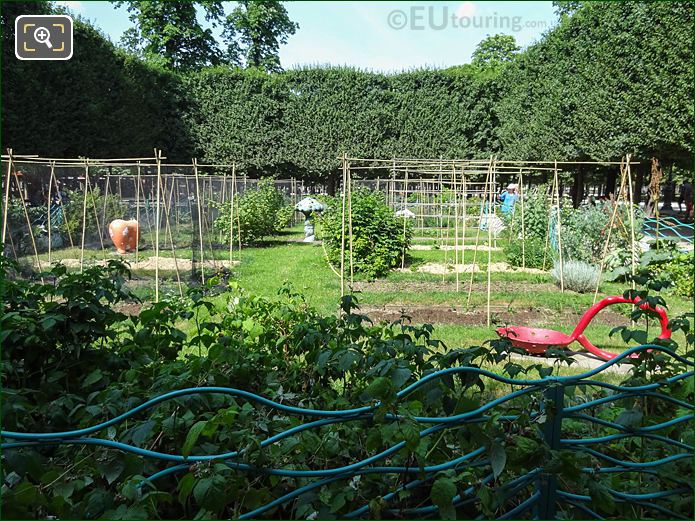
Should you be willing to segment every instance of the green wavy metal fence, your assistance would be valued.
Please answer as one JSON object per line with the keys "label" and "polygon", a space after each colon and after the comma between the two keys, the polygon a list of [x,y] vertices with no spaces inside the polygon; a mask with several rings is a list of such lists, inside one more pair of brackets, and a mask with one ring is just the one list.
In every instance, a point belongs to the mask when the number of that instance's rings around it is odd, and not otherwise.
{"label": "green wavy metal fence", "polygon": [[[519,388],[468,412],[444,417],[419,416],[415,418],[421,426],[419,437],[428,437],[449,429],[462,429],[488,421],[498,406],[511,403],[522,396],[538,394],[537,407],[524,411],[536,420],[538,439],[551,450],[567,449],[591,455],[597,465],[580,469],[584,474],[595,475],[637,473],[645,477],[645,490],[623,491],[609,488],[608,492],[616,503],[628,502],[643,509],[647,517],[692,519],[692,512],[676,512],[669,508],[669,498],[678,497],[692,503],[692,474],[666,480],[660,477],[661,466],[693,458],[693,446],[671,435],[673,428],[693,421],[693,404],[682,401],[663,391],[668,387],[694,377],[693,362],[663,347],[647,345],[629,349],[613,360],[580,375],[529,380],[510,379],[479,368],[457,367],[432,373],[398,392],[398,401],[405,401],[416,390],[427,384],[454,374],[474,374]],[[239,472],[297,478],[305,484],[284,492],[268,503],[242,515],[243,519],[272,516],[275,507],[288,505],[296,498],[330,483],[369,474],[396,474],[404,477],[397,488],[383,491],[381,517],[425,518],[439,515],[438,507],[432,504],[407,508],[398,508],[399,493],[429,486],[439,471],[469,467],[485,469],[482,484],[489,483],[500,497],[499,519],[520,518],[549,519],[572,517],[603,519],[592,507],[592,497],[588,491],[567,490],[558,478],[558,474],[541,465],[503,484],[496,480],[492,469],[489,447],[483,446],[460,454],[444,463],[410,467],[389,465],[391,457],[403,449],[407,442],[402,441],[360,461],[347,461],[339,467],[317,469],[294,467],[255,467],[240,461],[245,449],[216,454],[190,455],[163,453],[102,437],[108,428],[144,415],[159,404],[186,396],[217,393],[244,399],[282,414],[300,416],[306,422],[268,437],[260,445],[265,448],[306,431],[342,423],[374,420],[381,403],[343,410],[316,410],[287,405],[238,389],[222,387],[198,387],[172,391],[151,399],[115,418],[91,427],[66,432],[40,433],[2,431],[2,450],[58,445],[97,446],[132,453],[161,462],[161,470],[144,479],[154,485],[162,478],[187,471],[192,463],[208,461],[222,462]],[[593,378],[632,355],[646,351],[661,352],[685,365],[687,371],[639,386],[614,385]],[[666,401],[682,412],[667,421],[642,427],[630,427],[594,416],[591,409],[638,397]],[[608,454],[611,444],[627,438],[639,439],[642,443],[661,444],[663,457],[649,461],[639,461],[639,451],[629,460],[618,459]],[[566,425],[569,421],[589,422],[614,430],[613,434],[589,438],[576,437],[576,431]],[[459,490],[453,501],[455,507],[474,504],[480,500],[475,484]],[[357,504],[344,517],[350,519],[370,517],[370,504]],[[601,389],[600,398],[577,399],[573,390],[588,387]],[[514,421],[519,415],[500,415],[496,421]],[[398,414],[386,414],[380,421],[399,421]]]}

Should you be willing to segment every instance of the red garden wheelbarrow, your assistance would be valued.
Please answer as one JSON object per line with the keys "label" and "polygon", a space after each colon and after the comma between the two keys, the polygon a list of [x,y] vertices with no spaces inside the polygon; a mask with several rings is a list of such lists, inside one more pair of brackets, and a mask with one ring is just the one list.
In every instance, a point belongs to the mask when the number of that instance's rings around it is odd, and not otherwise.
{"label": "red garden wheelbarrow", "polygon": [[[597,313],[607,306],[614,304],[633,304],[656,313],[660,322],[661,332],[658,339],[669,339],[672,331],[668,328],[668,318],[664,309],[660,307],[653,308],[647,302],[642,303],[638,296],[633,300],[617,296],[609,296],[595,304],[583,315],[571,335],[554,330],[516,326],[500,327],[495,330],[500,337],[509,339],[514,347],[524,348],[530,354],[544,354],[550,346],[565,347],[577,340],[587,351],[605,360],[610,360],[619,355],[595,347],[582,333]],[[636,357],[640,354],[634,353],[631,357]]]}

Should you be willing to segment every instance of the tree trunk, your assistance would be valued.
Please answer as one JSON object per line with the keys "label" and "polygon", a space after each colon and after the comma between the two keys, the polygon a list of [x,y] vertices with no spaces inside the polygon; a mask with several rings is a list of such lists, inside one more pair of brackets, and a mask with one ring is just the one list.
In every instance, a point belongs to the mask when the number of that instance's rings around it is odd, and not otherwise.
{"label": "tree trunk", "polygon": [[578,165],[578,167],[575,175],[574,182],[571,193],[572,193],[573,207],[578,208],[582,201],[584,197],[584,170],[583,165]]}
{"label": "tree trunk", "polygon": [[331,171],[328,176],[326,186],[327,194],[330,196],[335,196],[336,192],[336,188],[338,175],[337,171]]}
{"label": "tree trunk", "polygon": [[607,174],[606,179],[606,183],[603,196],[607,197],[611,194],[615,194],[617,175],[617,170],[611,169]]}
{"label": "tree trunk", "polygon": [[635,179],[634,194],[634,204],[639,205],[641,201],[642,190],[644,185],[645,173],[646,175],[650,167],[650,163],[645,162],[639,164],[637,170],[637,174]]}
{"label": "tree trunk", "polygon": [[671,212],[674,210],[672,205],[675,194],[675,184],[672,179],[673,173],[673,162],[671,162],[669,166],[669,170],[668,175],[666,182],[663,186],[663,203],[660,211],[664,211]]}

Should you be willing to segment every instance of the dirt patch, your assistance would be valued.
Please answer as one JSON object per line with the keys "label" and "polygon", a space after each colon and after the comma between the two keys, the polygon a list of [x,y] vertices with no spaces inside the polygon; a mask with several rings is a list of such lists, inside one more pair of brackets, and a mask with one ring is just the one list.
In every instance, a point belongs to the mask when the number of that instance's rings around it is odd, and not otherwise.
{"label": "dirt patch", "polygon": [[[415,267],[415,271],[420,273],[437,274],[442,275],[452,273],[476,273],[487,272],[487,268],[483,268],[477,264],[447,264],[441,263],[429,262],[422,265]],[[532,268],[516,268],[511,266],[505,262],[490,263],[490,272],[514,272],[534,274],[546,274],[547,272],[543,270]],[[412,272],[413,268],[399,268],[395,271],[404,272]]]}
{"label": "dirt patch", "polygon": [[[413,306],[394,304],[382,306],[363,306],[360,311],[376,322],[383,320],[391,322],[399,319],[403,313],[411,318],[412,323],[449,324],[480,326],[487,326],[486,310],[467,311],[446,305]],[[551,310],[531,309],[510,310],[498,307],[491,310],[492,319],[495,324],[503,325],[512,324],[533,327],[547,326],[549,324],[565,324],[572,327],[579,322],[582,315],[578,313],[568,312],[558,313]],[[629,320],[621,315],[610,311],[603,311],[594,318],[592,324],[601,324],[613,326],[626,324]]]}
{"label": "dirt patch", "polygon": [[115,305],[113,309],[118,312],[126,314],[126,315],[135,316],[139,315],[140,311],[144,304],[138,303],[120,303]]}
{"label": "dirt patch", "polygon": [[[402,293],[443,292],[456,292],[456,284],[452,281],[435,282],[421,281],[405,281],[399,282],[384,280],[376,280],[374,281],[356,281],[351,287],[356,291],[374,293]],[[543,283],[513,282],[501,282],[499,289],[496,282],[492,282],[492,291],[498,291],[503,290],[506,294],[525,293],[544,291],[554,291],[558,288],[553,283]],[[473,293],[487,292],[487,283],[480,283],[473,283],[472,288]],[[460,280],[459,290],[462,295],[466,295],[469,287],[469,280]]]}
{"label": "dirt patch", "polygon": [[480,245],[476,247],[475,245],[443,245],[439,246],[418,244],[410,245],[410,250],[419,250],[423,251],[438,250],[446,251],[461,250],[465,250],[490,251],[502,251],[502,248],[498,247],[490,247],[486,245]]}

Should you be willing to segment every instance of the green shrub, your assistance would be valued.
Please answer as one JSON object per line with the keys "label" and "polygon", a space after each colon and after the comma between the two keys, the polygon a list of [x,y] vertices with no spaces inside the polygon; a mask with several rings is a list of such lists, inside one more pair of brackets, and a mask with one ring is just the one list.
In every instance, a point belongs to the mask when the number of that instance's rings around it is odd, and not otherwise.
{"label": "green shrub", "polygon": [[[599,279],[599,269],[595,266],[589,264],[582,261],[569,260],[564,262],[562,273],[564,284],[564,288],[579,293],[584,293],[595,290]],[[551,274],[555,280],[556,284],[560,285],[560,280],[561,272],[559,263],[555,263],[553,268]]]}
{"label": "green shrub", "polygon": [[[595,204],[582,204],[578,209],[568,209],[567,216],[563,215],[562,231],[563,253],[566,259],[579,260],[589,263],[596,263],[600,262],[604,250],[614,206],[610,201],[600,201]],[[629,223],[631,210],[635,212],[635,237],[637,241],[642,235],[642,224],[643,216],[638,207],[631,207],[627,205],[620,205],[613,224],[608,252],[614,252],[620,250],[629,252],[631,244],[631,239]]]}
{"label": "green shrub", "polygon": [[84,216],[85,241],[98,241],[101,230],[102,239],[108,238],[108,226],[113,220],[134,218],[136,215],[126,215],[127,209],[121,202],[118,196],[114,194],[102,195],[99,188],[95,188],[86,195],[86,213],[84,212],[85,206],[84,192],[75,190],[66,190],[67,201],[63,201],[64,213],[63,223],[59,226],[66,242],[70,235],[74,243],[79,244],[81,238]]}
{"label": "green shrub", "polygon": [[692,252],[676,252],[670,260],[664,263],[657,269],[657,273],[664,275],[666,279],[670,281],[672,292],[681,297],[692,298],[694,295],[694,260]]}
{"label": "green shrub", "polygon": [[[535,238],[527,238],[523,246],[522,241],[513,239],[511,242],[504,246],[504,251],[508,262],[511,266],[520,267],[524,265],[528,268],[546,269],[552,262],[551,251],[544,255],[545,244],[543,240]],[[523,262],[525,256],[525,263]]]}
{"label": "green shrub", "polygon": [[[282,192],[276,188],[273,179],[262,179],[255,188],[248,190],[236,200],[235,205],[234,218],[234,242],[238,241],[240,233],[242,244],[248,244],[257,243],[266,237],[277,233],[288,225],[292,214],[292,209],[287,204]],[[215,220],[213,225],[228,241],[230,237],[230,202],[218,204],[219,215]]]}
{"label": "green shrub", "polygon": [[[525,236],[544,240],[547,234],[550,208],[547,185],[534,186],[524,192],[524,226]],[[515,222],[514,227],[517,231],[521,231],[521,212],[520,207],[515,208],[514,217]]]}
{"label": "green shrub", "polygon": [[[409,246],[412,235],[412,223],[406,218],[404,234],[404,222],[402,218],[395,217],[393,209],[387,205],[383,194],[363,188],[357,188],[352,192],[353,266],[355,273],[360,273],[372,278],[385,275],[391,269],[400,264],[402,256]],[[341,257],[342,218],[342,199],[332,198],[327,201],[327,208],[320,220],[321,226],[320,232],[326,248],[330,262],[335,266],[339,266]],[[349,248],[349,237],[347,231],[348,219],[346,214],[345,266],[348,270]]]}
{"label": "green shrub", "polygon": [[[480,498],[503,492],[503,484],[538,467],[571,481],[574,491],[584,495],[611,484],[611,476],[586,475],[578,471],[596,463],[591,453],[568,449],[559,461],[556,451],[547,451],[536,419],[544,411],[534,393],[518,394],[514,400],[498,403],[495,416],[480,416],[479,422],[419,435],[429,425],[420,419],[450,417],[477,409],[500,396],[499,386],[489,386],[490,378],[472,373],[441,374],[404,395],[395,394],[420,379],[442,369],[495,367],[506,376],[529,379],[552,377],[560,367],[510,362],[510,341],[498,339],[465,349],[450,349],[436,338],[433,325],[412,325],[403,320],[373,324],[359,312],[354,295],[341,298],[341,313],[322,315],[285,284],[274,300],[248,295],[215,279],[178,297],[143,306],[138,315],[125,316],[112,307],[132,298],[122,286],[129,273],[121,260],[73,274],[59,266],[52,269],[47,282],[18,280],[10,263],[0,256],[3,284],[1,372],[3,429],[16,432],[57,432],[84,429],[131,411],[146,400],[176,389],[231,386],[283,404],[325,411],[380,404],[373,412],[344,418],[344,422],[296,431],[285,439],[279,434],[312,420],[254,402],[245,396],[208,392],[167,400],[70,443],[3,447],[3,514],[6,519],[72,518],[135,519],[235,518],[299,488],[303,480],[278,480],[263,469],[333,469],[361,461],[399,443],[403,447],[380,459],[392,467],[438,466],[482,448],[505,455],[495,484],[487,464],[436,473],[435,480],[411,481],[410,493],[391,505],[403,510],[420,507],[428,496],[445,497],[441,503],[449,508],[457,483],[471,483]],[[345,518],[356,508],[403,485],[402,474],[382,475],[346,480],[326,481],[319,493],[277,505],[271,514],[253,517],[286,519]],[[665,400],[637,419],[632,403],[597,403],[591,410],[598,423],[578,422],[568,425],[577,438],[598,438],[615,433],[608,421],[650,429],[683,414],[681,403],[692,403],[693,389],[683,377],[659,390],[678,400]],[[659,382],[689,369],[681,362],[658,352],[644,353],[625,378],[627,387]],[[116,441],[166,454],[209,455],[239,450],[239,457],[166,466],[162,460],[93,445],[92,440]],[[618,440],[601,448],[608,458],[624,460],[634,457],[634,446]],[[587,393],[565,395],[566,406],[576,406],[606,394],[587,385]],[[674,456],[674,448],[663,443],[650,446],[650,461]],[[670,429],[672,439],[686,439],[693,434],[689,422],[677,422]],[[618,501],[603,513],[612,518],[628,518],[631,506]],[[685,333],[682,347],[671,340],[668,346],[692,358],[692,335]],[[672,317],[673,330],[692,331],[692,316]],[[648,337],[646,331],[617,328],[625,342]],[[690,458],[672,461],[673,473],[684,475],[692,471]],[[510,512],[518,503],[510,500],[495,509],[498,514]],[[174,471],[148,483],[142,480],[166,468]],[[243,473],[229,465],[238,461],[252,470]],[[691,506],[683,504],[683,517],[692,518]],[[668,487],[669,475],[654,486]]]}

